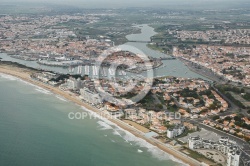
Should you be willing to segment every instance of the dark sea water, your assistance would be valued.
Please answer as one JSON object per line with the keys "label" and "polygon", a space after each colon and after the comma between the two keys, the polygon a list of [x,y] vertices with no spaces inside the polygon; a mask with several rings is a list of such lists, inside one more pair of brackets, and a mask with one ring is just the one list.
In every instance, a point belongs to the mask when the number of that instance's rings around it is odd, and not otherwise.
{"label": "dark sea water", "polygon": [[171,156],[150,145],[144,141],[121,129],[107,121],[98,119],[92,119],[86,118],[82,120],[71,120],[67,117],[69,112],[82,112],[84,109],[62,98],[42,89],[19,80],[13,77],[0,74],[0,166],[177,166],[182,165]]}

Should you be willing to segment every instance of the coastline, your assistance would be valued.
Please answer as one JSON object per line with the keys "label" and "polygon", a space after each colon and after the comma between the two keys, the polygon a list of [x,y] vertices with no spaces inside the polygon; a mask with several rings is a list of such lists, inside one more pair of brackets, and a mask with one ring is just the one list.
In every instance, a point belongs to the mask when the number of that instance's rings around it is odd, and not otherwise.
{"label": "coastline", "polygon": [[[15,67],[8,65],[0,65],[0,73],[1,73],[13,76],[18,78],[24,81],[40,87],[50,91],[51,92],[55,94],[63,97],[68,100],[93,112],[94,113],[101,113],[98,109],[91,106],[83,102],[75,96],[59,89],[60,88],[50,86],[38,81],[36,81],[30,78],[30,74],[36,72],[29,69],[23,69],[13,66]],[[115,124],[122,129],[126,131],[127,131],[135,136],[144,140],[152,145],[157,147],[161,150],[163,151],[186,164],[193,166],[197,166],[201,164],[201,163],[193,159],[188,157],[175,149],[168,147],[159,141],[155,139],[145,137],[142,133],[144,133],[134,128],[118,119],[106,119]]]}

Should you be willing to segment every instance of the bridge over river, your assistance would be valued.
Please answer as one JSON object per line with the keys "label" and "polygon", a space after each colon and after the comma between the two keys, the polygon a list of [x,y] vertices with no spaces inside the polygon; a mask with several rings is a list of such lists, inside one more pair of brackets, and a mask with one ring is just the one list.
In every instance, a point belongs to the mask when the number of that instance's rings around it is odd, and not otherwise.
{"label": "bridge over river", "polygon": [[151,43],[151,41],[139,41],[133,40],[129,40],[128,42],[141,43]]}
{"label": "bridge over river", "polygon": [[160,57],[159,60],[175,60],[176,58],[172,56],[168,56],[170,57]]}

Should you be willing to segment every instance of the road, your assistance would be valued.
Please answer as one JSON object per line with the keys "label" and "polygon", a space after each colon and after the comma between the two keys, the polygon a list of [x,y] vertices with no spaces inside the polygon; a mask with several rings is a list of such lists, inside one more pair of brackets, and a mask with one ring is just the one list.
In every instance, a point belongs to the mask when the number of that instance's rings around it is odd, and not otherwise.
{"label": "road", "polygon": [[[197,125],[201,128],[203,128],[207,130],[215,133],[221,136],[224,136],[229,137],[230,140],[233,140],[238,144],[242,151],[241,159],[244,166],[250,166],[250,146],[246,141],[239,138],[223,131],[215,129],[215,128],[208,126],[202,123],[204,119],[211,119],[211,117],[209,118],[205,118],[193,119],[185,120]],[[183,59],[184,58],[179,58],[180,60],[186,64],[189,68],[191,70],[212,80],[216,83],[225,83],[225,80],[221,77],[212,72],[211,70],[199,65],[187,60]],[[215,88],[213,84],[212,83],[212,88],[226,101],[228,102],[230,106],[227,111],[217,114],[220,116],[224,116],[229,115],[233,113],[239,113],[237,112],[241,109],[236,105],[216,88]],[[245,116],[249,116],[244,109],[241,113]]]}
{"label": "road", "polygon": [[166,105],[163,105],[161,101],[160,100],[157,95],[153,94],[152,96],[157,104],[161,104],[163,106],[163,110],[167,110],[166,111],[168,110]]}
{"label": "road", "polygon": [[227,111],[219,114],[222,116],[228,115],[232,113],[236,113],[240,108],[236,105],[226,96],[222,93],[215,87],[213,86],[215,85],[211,85],[211,86],[216,92],[217,93],[229,104],[229,107]]}

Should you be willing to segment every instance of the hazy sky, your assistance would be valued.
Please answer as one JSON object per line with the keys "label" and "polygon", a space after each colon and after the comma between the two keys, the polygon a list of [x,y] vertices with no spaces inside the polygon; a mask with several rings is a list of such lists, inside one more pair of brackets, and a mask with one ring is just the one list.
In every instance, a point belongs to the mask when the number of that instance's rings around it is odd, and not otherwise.
{"label": "hazy sky", "polygon": [[1,2],[45,2],[59,4],[65,4],[74,6],[78,6],[89,8],[111,8],[115,7],[119,8],[124,7],[153,7],[172,8],[170,7],[179,8],[186,8],[184,7],[191,8],[206,8],[210,9],[217,8],[245,8],[250,6],[250,1],[248,0],[0,0],[0,4],[1,6]]}

